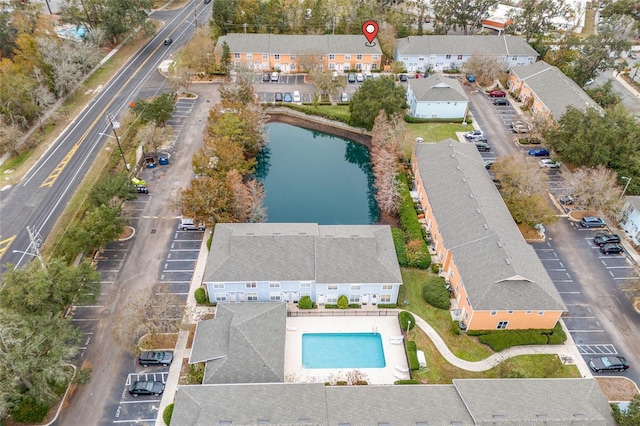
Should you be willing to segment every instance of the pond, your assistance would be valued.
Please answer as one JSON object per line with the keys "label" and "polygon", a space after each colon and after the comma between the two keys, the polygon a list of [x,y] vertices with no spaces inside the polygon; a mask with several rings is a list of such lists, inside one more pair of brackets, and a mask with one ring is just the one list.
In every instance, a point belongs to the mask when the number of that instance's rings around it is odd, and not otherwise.
{"label": "pond", "polygon": [[257,178],[263,183],[265,190],[264,205],[267,209],[268,222],[274,223],[295,222],[317,223],[322,225],[339,224],[372,224],[378,220],[379,210],[374,196],[373,177],[368,149],[362,145],[340,137],[281,123],[271,123],[266,125],[268,140],[267,147],[258,155]]}

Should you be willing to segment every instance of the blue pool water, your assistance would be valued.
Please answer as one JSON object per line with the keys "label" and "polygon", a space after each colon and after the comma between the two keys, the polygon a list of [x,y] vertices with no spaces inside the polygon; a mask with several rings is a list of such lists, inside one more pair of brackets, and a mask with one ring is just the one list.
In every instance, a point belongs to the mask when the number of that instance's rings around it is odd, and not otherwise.
{"label": "blue pool water", "polygon": [[381,337],[379,333],[304,333],[302,337],[302,360],[303,368],[313,369],[326,368],[382,368],[386,366]]}

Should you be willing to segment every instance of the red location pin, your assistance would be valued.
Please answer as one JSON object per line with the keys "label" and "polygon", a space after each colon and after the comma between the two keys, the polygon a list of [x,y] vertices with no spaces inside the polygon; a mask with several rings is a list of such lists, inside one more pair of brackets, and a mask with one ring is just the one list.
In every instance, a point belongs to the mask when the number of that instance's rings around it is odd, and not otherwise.
{"label": "red location pin", "polygon": [[363,33],[369,43],[365,43],[366,46],[375,46],[374,40],[379,30],[379,27],[376,21],[370,20],[364,23],[362,27]]}

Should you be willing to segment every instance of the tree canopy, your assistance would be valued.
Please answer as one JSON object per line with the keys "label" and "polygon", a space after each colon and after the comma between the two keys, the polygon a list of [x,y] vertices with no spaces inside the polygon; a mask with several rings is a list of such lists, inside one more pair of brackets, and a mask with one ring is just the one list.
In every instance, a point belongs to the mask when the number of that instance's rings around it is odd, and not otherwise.
{"label": "tree canopy", "polygon": [[403,86],[396,85],[393,78],[384,76],[377,79],[366,79],[354,94],[349,105],[351,117],[351,125],[365,128],[369,130],[373,128],[374,122],[380,110],[384,110],[388,119],[395,114],[404,115],[404,111],[406,107],[406,92]]}

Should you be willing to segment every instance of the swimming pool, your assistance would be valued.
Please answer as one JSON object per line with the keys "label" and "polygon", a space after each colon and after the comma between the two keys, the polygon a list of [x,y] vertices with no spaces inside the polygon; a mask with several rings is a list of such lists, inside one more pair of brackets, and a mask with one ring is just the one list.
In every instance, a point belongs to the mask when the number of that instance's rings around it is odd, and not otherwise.
{"label": "swimming pool", "polygon": [[304,333],[302,337],[302,362],[303,368],[310,369],[333,368],[382,368],[386,366],[381,337],[380,333]]}

